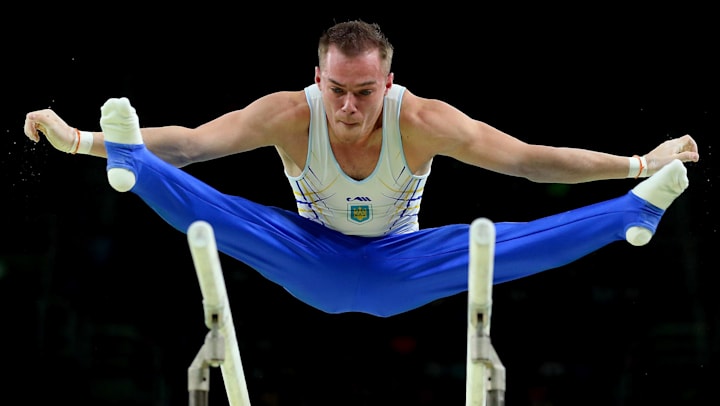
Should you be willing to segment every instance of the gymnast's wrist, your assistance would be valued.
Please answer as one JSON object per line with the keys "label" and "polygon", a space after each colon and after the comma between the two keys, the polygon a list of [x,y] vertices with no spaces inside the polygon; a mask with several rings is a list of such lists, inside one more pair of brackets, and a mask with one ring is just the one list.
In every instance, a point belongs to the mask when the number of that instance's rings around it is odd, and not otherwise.
{"label": "gymnast's wrist", "polygon": [[643,156],[634,155],[628,158],[629,166],[627,177],[636,179],[640,178],[644,178],[648,176],[648,170],[646,158]]}
{"label": "gymnast's wrist", "polygon": [[93,132],[81,131],[76,128],[74,129],[75,135],[74,140],[69,153],[74,154],[89,154],[94,141]]}

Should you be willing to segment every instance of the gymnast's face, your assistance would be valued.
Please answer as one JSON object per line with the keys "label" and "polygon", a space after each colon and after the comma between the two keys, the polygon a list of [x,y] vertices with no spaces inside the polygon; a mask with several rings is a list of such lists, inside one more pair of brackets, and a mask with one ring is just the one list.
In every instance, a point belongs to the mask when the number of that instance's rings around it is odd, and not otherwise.
{"label": "gymnast's face", "polygon": [[382,112],[384,97],[392,85],[393,74],[387,74],[380,57],[378,50],[371,50],[352,56],[345,55],[332,45],[320,67],[316,67],[315,80],[321,91],[330,130],[333,135],[340,140],[352,142],[368,136],[381,125]]}

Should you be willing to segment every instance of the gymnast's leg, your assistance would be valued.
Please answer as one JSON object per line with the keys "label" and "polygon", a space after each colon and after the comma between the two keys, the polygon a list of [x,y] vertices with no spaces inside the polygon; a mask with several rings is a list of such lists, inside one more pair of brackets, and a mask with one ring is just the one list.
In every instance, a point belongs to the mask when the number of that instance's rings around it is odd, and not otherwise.
{"label": "gymnast's leg", "polygon": [[100,123],[105,136],[105,143],[108,155],[107,175],[110,186],[119,191],[130,191],[138,196],[175,229],[185,233],[193,222],[199,220],[207,221],[214,229],[218,250],[246,264],[268,279],[282,286],[302,301],[327,312],[336,312],[352,308],[352,295],[346,293],[355,291],[355,278],[352,272],[336,272],[348,263],[361,263],[355,256],[360,254],[355,240],[287,210],[255,203],[244,198],[224,194],[195,178],[186,172],[163,161],[149,151],[143,143],[135,110],[126,98],[109,100],[103,105]]}
{"label": "gymnast's leg", "polygon": [[[674,161],[624,195],[616,198],[527,222],[497,222],[494,267],[494,283],[507,282],[566,265],[613,242],[625,240],[634,245],[644,245],[655,232],[666,209],[688,186],[685,166],[679,161]],[[367,268],[358,290],[357,306],[374,314],[391,315],[418,307],[440,298],[447,297],[467,290],[468,272],[469,224],[457,224],[430,229],[424,229],[414,233],[384,237],[373,244],[374,250],[367,255],[378,260]],[[639,234],[642,239],[630,241]]]}

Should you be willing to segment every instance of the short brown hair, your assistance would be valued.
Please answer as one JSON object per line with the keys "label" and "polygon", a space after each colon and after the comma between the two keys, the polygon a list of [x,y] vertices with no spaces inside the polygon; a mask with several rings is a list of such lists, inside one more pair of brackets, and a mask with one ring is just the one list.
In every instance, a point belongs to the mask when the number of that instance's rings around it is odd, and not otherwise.
{"label": "short brown hair", "polygon": [[359,20],[338,23],[324,31],[320,38],[318,48],[318,59],[321,68],[325,61],[325,57],[331,45],[335,46],[344,54],[350,56],[354,56],[368,50],[377,49],[379,50],[380,57],[384,64],[386,69],[386,73],[390,73],[393,54],[393,47],[380,28],[378,24],[374,23],[369,23]]}

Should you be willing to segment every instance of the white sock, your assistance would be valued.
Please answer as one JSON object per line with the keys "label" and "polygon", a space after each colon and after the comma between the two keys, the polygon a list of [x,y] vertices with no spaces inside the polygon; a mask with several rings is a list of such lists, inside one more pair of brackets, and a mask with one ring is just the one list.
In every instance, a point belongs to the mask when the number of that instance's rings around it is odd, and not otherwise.
{"label": "white sock", "polygon": [[[646,179],[631,189],[634,194],[663,210],[667,209],[672,203],[689,185],[686,168],[680,160],[675,160],[662,168],[652,176]],[[626,239],[631,245],[639,246],[647,244],[652,237],[652,232],[648,229],[643,227],[635,226],[629,228],[626,232]]]}
{"label": "white sock", "polygon": [[676,159],[665,166],[652,176],[646,179],[634,187],[632,192],[636,195],[656,206],[664,210],[668,208],[671,204],[689,185],[689,181],[687,177],[687,170],[681,161]]}
{"label": "white sock", "polygon": [[[117,143],[130,144],[142,144],[143,142],[139,125],[139,119],[134,108],[130,104],[129,99],[124,98],[111,98],[102,106],[100,124],[106,141]],[[125,192],[130,190],[135,185],[136,179],[135,174],[129,170],[124,168],[110,168],[107,172],[107,177],[110,185],[116,190],[120,192]]]}
{"label": "white sock", "polygon": [[101,108],[101,115],[100,124],[106,140],[111,142],[127,144],[142,144],[143,142],[139,124],[139,119],[134,108],[130,104],[128,98],[112,98],[106,101]]}

